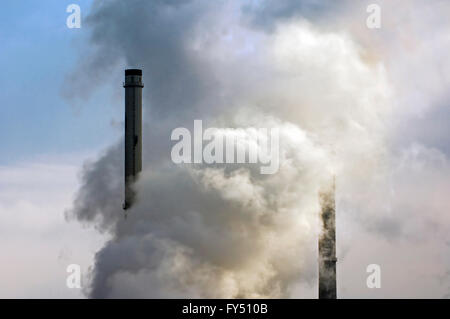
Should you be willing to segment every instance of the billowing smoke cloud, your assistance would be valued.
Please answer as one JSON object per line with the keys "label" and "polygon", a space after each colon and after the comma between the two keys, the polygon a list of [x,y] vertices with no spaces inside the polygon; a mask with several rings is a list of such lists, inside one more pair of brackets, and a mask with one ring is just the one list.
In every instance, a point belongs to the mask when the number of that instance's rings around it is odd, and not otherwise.
{"label": "billowing smoke cloud", "polygon": [[[404,229],[394,211],[402,216],[408,182],[402,177],[409,176],[418,154],[429,154],[419,147],[411,151],[392,151],[387,140],[391,137],[396,88],[384,62],[393,55],[381,56],[378,47],[365,44],[350,26],[336,18],[331,28],[322,17],[345,10],[326,3],[320,5],[313,1],[286,1],[284,5],[274,5],[264,1],[243,5],[238,1],[129,1],[95,1],[88,21],[93,48],[82,64],[75,88],[88,94],[92,87],[85,87],[85,75],[106,81],[114,68],[122,71],[125,65],[140,66],[144,71],[144,169],[137,185],[138,199],[125,220],[121,205],[123,194],[123,143],[112,146],[98,161],[85,165],[82,185],[69,215],[111,234],[112,239],[97,253],[90,289],[86,292],[92,297],[275,297],[314,296],[303,292],[316,285],[319,189],[333,175],[337,177],[338,213],[349,224],[361,222],[367,231],[391,238],[404,236]],[[244,128],[278,128],[280,132],[280,169],[275,175],[262,175],[250,164],[206,165],[176,165],[171,160],[171,131],[178,127],[192,128],[194,119],[202,119],[205,127],[225,128],[223,134],[234,134]],[[386,192],[393,185],[398,186],[400,195]],[[445,155],[440,163],[447,167]],[[361,28],[365,28],[365,19],[361,19]],[[345,235],[342,243],[350,244]],[[355,21],[350,13],[348,19]]]}

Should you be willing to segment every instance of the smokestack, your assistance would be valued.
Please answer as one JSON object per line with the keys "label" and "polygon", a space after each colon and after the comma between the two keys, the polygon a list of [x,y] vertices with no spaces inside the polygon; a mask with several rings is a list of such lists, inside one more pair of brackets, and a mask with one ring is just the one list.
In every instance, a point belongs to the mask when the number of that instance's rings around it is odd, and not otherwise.
{"label": "smokestack", "polygon": [[336,274],[336,240],[335,217],[335,179],[333,178],[332,184],[327,186],[320,194],[321,213],[320,216],[322,227],[322,231],[319,240],[319,299],[337,299]]}
{"label": "smokestack", "polygon": [[127,69],[125,72],[125,80],[124,84],[125,92],[125,199],[123,205],[123,209],[128,209],[133,203],[135,197],[135,193],[133,187],[133,183],[137,180],[139,172],[142,170],[142,90],[144,86],[142,80],[142,70],[138,69]]}

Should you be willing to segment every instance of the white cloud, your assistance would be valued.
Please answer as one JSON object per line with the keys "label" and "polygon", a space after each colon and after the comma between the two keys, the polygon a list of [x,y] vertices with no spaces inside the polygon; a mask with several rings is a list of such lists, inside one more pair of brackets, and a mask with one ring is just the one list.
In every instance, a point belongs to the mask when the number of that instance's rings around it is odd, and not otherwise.
{"label": "white cloud", "polygon": [[83,298],[81,291],[76,289],[67,289],[66,284],[66,267],[73,262],[81,265],[85,273],[92,264],[94,254],[103,242],[103,237],[92,230],[84,229],[76,222],[68,223],[64,216],[64,210],[71,205],[73,194],[78,186],[77,176],[80,165],[66,164],[48,159],[0,167],[0,298]]}

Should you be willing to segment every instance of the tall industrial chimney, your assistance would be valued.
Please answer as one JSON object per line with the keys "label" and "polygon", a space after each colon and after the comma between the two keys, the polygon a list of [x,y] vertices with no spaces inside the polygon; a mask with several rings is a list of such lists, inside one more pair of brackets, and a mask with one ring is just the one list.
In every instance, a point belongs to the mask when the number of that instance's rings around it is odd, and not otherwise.
{"label": "tall industrial chimney", "polygon": [[335,216],[335,181],[334,177],[332,182],[330,185],[326,185],[320,195],[321,212],[320,216],[322,227],[322,229],[319,240],[319,299],[337,299],[336,272],[336,239]]}
{"label": "tall industrial chimney", "polygon": [[125,80],[124,84],[125,92],[125,199],[123,205],[123,209],[128,209],[133,204],[135,196],[135,192],[133,188],[133,184],[137,179],[139,173],[142,169],[142,90],[144,86],[142,80],[142,70],[138,69],[127,69],[125,72]]}

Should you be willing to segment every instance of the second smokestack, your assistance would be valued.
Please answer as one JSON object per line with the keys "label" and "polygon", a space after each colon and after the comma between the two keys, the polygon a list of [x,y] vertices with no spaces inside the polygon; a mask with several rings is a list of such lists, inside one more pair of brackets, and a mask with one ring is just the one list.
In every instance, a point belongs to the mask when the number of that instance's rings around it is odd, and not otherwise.
{"label": "second smokestack", "polygon": [[325,186],[320,194],[321,213],[320,216],[322,227],[322,229],[319,240],[319,299],[337,299],[336,274],[336,228],[335,215],[336,211],[335,200],[335,179],[333,178],[332,183]]}

